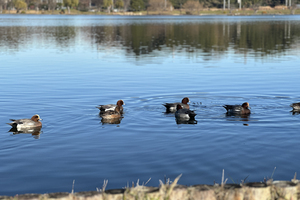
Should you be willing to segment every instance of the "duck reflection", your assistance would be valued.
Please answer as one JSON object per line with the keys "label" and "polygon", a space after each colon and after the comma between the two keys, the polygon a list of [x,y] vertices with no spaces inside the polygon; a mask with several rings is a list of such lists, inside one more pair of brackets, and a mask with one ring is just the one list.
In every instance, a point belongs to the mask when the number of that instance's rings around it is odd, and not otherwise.
{"label": "duck reflection", "polygon": [[123,117],[122,116],[121,111],[121,107],[118,105],[117,104],[114,110],[109,110],[105,112],[100,112],[99,115],[102,119],[101,120],[102,124],[120,124]]}
{"label": "duck reflection", "polygon": [[197,124],[197,121],[195,120],[189,120],[177,119],[176,117],[176,123],[179,124]]}
{"label": "duck reflection", "polygon": [[20,134],[31,134],[35,139],[39,139],[40,137],[41,132],[42,134],[41,129],[41,127],[29,128],[18,128],[18,129],[15,127],[12,128],[8,131],[13,133],[13,135]]}
{"label": "duck reflection", "polygon": [[118,118],[116,118],[108,119],[102,118],[101,120],[102,124],[120,124],[122,119],[122,117]]}
{"label": "duck reflection", "polygon": [[[251,119],[248,118],[250,118],[250,114],[244,114],[230,113],[226,113],[225,116],[228,119],[226,120],[233,121],[243,121],[247,122]],[[242,125],[249,126],[249,124],[247,123],[245,123]]]}
{"label": "duck reflection", "polygon": [[231,118],[240,119],[237,121],[249,121],[250,115],[251,114],[242,114],[230,113],[226,113],[225,116],[229,118]]}

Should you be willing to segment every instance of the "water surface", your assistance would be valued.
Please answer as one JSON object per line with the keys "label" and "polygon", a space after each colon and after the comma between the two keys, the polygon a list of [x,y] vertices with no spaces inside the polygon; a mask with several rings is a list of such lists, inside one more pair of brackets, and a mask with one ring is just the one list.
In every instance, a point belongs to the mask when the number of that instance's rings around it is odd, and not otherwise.
{"label": "water surface", "polygon": [[[95,190],[102,187],[103,180],[108,180],[107,189],[120,188],[137,181],[141,184],[151,178],[148,186],[156,186],[166,177],[172,179],[183,173],[179,183],[186,185],[220,183],[223,168],[228,183],[252,182],[272,178],[278,180],[290,180],[299,169],[299,115],[292,113],[289,104],[300,101],[297,88],[300,84],[299,76],[300,48],[300,16],[262,16],[256,17],[196,16],[160,16],[142,17],[104,16],[24,16],[0,15],[0,105],[1,109],[0,122],[0,195],[12,195],[26,193],[71,192],[73,179],[75,192]],[[179,101],[186,96],[190,98],[190,106],[197,114],[195,124],[177,124],[173,114],[166,114],[162,103]],[[6,123],[12,118],[28,118],[37,113],[43,120],[43,127],[39,135],[25,134],[13,134]],[[113,103],[120,99],[125,100],[124,115],[119,124],[102,123],[97,105]],[[252,114],[247,118],[236,116],[226,116],[223,104],[240,104],[246,101],[250,103]]]}

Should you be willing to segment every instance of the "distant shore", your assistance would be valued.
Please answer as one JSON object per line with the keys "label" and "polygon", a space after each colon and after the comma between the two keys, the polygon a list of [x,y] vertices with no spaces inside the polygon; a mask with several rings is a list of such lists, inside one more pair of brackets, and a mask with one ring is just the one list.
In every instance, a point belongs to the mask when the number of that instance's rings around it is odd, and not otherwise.
{"label": "distant shore", "polygon": [[300,9],[289,9],[285,6],[279,6],[272,8],[268,6],[264,7],[260,7],[256,10],[251,8],[241,9],[230,9],[232,10],[224,9],[226,10],[216,8],[204,9],[197,11],[178,10],[168,11],[151,11],[129,12],[113,12],[109,13],[105,12],[99,12],[95,10],[86,11],[82,11],[71,9],[69,13],[67,10],[62,11],[60,10],[38,10],[40,11],[32,10],[23,10],[18,13],[14,10],[2,10],[2,14],[29,14],[33,15],[35,14],[40,15],[38,14],[57,15],[123,15],[127,16],[134,15],[192,15],[196,16],[207,15],[223,15],[240,16],[263,15],[293,15],[291,14],[300,15]]}

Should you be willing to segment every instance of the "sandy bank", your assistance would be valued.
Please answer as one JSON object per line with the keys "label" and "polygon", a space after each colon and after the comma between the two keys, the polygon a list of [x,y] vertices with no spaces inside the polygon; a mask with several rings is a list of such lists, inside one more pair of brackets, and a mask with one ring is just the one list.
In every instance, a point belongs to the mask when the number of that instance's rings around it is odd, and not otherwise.
{"label": "sandy bank", "polygon": [[72,193],[61,193],[39,194],[31,194],[17,195],[12,197],[6,196],[0,196],[1,200],[52,200],[54,199],[59,200],[137,200],[141,199],[146,200],[163,200],[167,199],[172,200],[191,200],[195,199],[208,200],[271,200],[287,199],[292,200],[300,199],[300,184],[298,180],[288,181],[276,181],[265,183],[228,184],[222,185],[203,185],[185,186],[176,184],[178,179],[176,179],[172,184],[168,185],[164,184],[159,187],[136,186],[131,188],[108,190],[102,193],[97,191]]}

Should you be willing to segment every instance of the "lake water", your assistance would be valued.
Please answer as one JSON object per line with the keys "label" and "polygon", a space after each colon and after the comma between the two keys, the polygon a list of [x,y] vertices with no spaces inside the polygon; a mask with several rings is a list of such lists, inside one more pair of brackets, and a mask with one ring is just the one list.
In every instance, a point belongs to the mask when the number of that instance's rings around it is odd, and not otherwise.
{"label": "lake water", "polygon": [[[94,191],[102,186],[104,180],[108,180],[107,189],[122,188],[133,182],[145,183],[150,178],[148,186],[159,186],[159,180],[172,179],[182,174],[179,184],[187,185],[220,183],[223,169],[228,183],[254,182],[272,178],[278,180],[290,180],[299,169],[300,142],[300,115],[291,113],[291,103],[300,101],[298,88],[300,84],[300,16],[257,16],[239,17],[217,16],[152,16],[148,17],[98,16],[44,16],[0,15],[0,125],[0,195],[11,195],[27,193],[71,192],[74,179],[74,191]],[[163,103],[180,101],[186,96],[190,98],[190,106],[197,114],[195,124],[177,124],[173,114],[166,114]],[[43,120],[43,127],[38,136],[27,133],[14,134],[10,132],[9,119],[29,118],[38,113]],[[102,123],[97,105],[114,103],[121,98],[125,103],[123,117],[119,124]],[[247,118],[236,116],[226,116],[223,104],[241,104],[246,101],[250,103],[252,114]]]}

